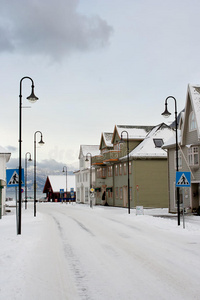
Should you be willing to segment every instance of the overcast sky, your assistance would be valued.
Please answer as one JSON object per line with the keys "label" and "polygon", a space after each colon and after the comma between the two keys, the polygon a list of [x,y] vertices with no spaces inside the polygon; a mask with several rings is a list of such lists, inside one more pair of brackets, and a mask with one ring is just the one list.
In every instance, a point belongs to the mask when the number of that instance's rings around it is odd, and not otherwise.
{"label": "overcast sky", "polygon": [[[102,132],[112,132],[115,124],[142,125],[156,125],[166,120],[161,115],[164,109],[164,101],[167,96],[172,95],[177,99],[178,110],[182,110],[185,104],[187,87],[188,83],[200,84],[200,71],[199,67],[200,45],[199,35],[200,21],[200,2],[196,0],[114,0],[0,0],[0,89],[1,109],[0,114],[1,146],[11,149],[13,159],[18,157],[19,84],[22,77],[29,76],[34,80],[36,97],[40,100],[29,108],[23,108],[23,118],[22,153],[33,152],[34,131],[42,131],[45,144],[42,148],[37,148],[37,159],[40,163],[44,160],[54,160],[60,163],[69,165],[77,163],[80,144],[99,144]],[[25,79],[22,84],[23,106],[31,106],[26,98],[30,95],[31,87],[31,81]],[[174,117],[174,104],[171,99],[169,107],[172,113],[172,122]],[[37,134],[37,142],[41,136]]]}

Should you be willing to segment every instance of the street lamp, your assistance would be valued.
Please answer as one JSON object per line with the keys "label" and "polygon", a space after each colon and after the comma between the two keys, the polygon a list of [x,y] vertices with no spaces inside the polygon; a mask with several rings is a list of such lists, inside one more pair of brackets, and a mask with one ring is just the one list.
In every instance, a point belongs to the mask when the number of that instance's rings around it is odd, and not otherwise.
{"label": "street lamp", "polygon": [[42,139],[43,136],[42,135],[41,131],[36,131],[34,134],[34,217],[36,217],[36,134],[39,133],[40,133],[41,137],[40,142],[39,140],[38,144],[43,145],[44,143]]}
{"label": "street lamp", "polygon": [[32,161],[31,157],[31,153],[29,152],[28,151],[25,155],[25,209],[27,209],[27,155],[29,155],[29,157],[28,161]]}
{"label": "street lamp", "polygon": [[[176,140],[176,169],[177,173],[179,171],[178,160],[178,130],[177,113],[177,102],[174,96],[168,96],[165,101],[165,111],[161,114],[165,117],[168,117],[172,114],[168,111],[167,106],[168,105],[167,101],[170,97],[171,98],[174,100],[175,104],[175,124]],[[177,187],[177,204],[178,220],[178,225],[180,225],[180,200],[179,187]]]}
{"label": "street lamp", "polygon": [[128,212],[130,215],[130,186],[129,171],[129,136],[127,131],[125,130],[121,132],[121,142],[123,142],[123,133],[126,133],[127,135],[127,150],[128,166]]}
{"label": "street lamp", "polygon": [[35,96],[34,91],[34,83],[32,79],[32,78],[25,76],[27,77],[23,77],[20,81],[20,85],[19,102],[19,191],[18,189],[19,195],[19,206],[18,219],[17,234],[21,234],[21,206],[22,201],[21,196],[22,178],[22,173],[21,175],[22,168],[21,164],[22,146],[22,82],[24,79],[28,79],[31,80],[32,84],[32,86],[31,95],[28,97],[26,98],[32,103],[34,103],[39,99]]}
{"label": "street lamp", "polygon": [[[89,195],[91,193],[92,183],[92,155],[89,151],[86,155],[86,157],[85,161],[89,161],[88,156],[90,156],[90,191]],[[90,207],[92,207],[92,201],[90,196]]]}
{"label": "street lamp", "polygon": [[65,175],[66,173],[66,201],[67,203],[67,166],[63,166],[63,171],[61,172],[66,172]]}

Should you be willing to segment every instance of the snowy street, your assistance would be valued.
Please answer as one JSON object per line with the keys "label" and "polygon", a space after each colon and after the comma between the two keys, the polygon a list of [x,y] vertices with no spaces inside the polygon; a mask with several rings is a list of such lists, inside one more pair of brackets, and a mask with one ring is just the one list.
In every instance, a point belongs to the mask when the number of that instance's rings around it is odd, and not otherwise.
{"label": "snowy street", "polygon": [[[37,203],[37,217],[33,218],[33,207],[30,203],[28,209],[22,211],[22,235],[17,237],[14,211],[0,219],[0,283],[0,299],[40,300],[89,299],[93,300],[100,299],[125,299],[144,300],[171,299],[177,300],[199,299],[200,289],[200,261],[199,257],[200,243],[200,216],[186,216],[186,228],[177,225],[177,218],[168,214],[167,209],[151,210],[144,210],[145,215],[136,216],[134,209],[129,216],[127,209],[97,206],[92,209],[85,205],[53,203]],[[164,218],[151,216],[156,214],[165,216]]]}

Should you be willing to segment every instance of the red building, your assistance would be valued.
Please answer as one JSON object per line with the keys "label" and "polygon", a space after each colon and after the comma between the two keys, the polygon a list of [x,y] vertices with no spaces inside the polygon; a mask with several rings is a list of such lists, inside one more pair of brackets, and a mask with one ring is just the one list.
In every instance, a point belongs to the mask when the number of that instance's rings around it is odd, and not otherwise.
{"label": "red building", "polygon": [[[75,202],[76,200],[76,192],[74,191],[75,181],[75,177],[74,175],[70,176],[70,175],[66,177],[65,175],[49,175],[46,180],[43,191],[43,193],[46,193],[47,200],[50,201],[56,202],[65,201],[71,201]],[[66,193],[66,188],[67,190],[67,196]]]}

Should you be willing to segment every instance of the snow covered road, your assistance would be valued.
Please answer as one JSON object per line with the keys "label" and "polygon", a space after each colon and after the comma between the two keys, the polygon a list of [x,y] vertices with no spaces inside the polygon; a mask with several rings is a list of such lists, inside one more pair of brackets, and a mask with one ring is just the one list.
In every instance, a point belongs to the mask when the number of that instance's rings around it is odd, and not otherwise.
{"label": "snow covered road", "polygon": [[[190,222],[186,220],[186,229],[177,226],[176,218],[156,218],[148,215],[136,216],[133,210],[129,216],[126,209],[106,207],[95,207],[91,210],[88,206],[56,203],[42,203],[37,205],[37,217],[33,218],[30,214],[30,209],[23,212],[22,236],[11,237],[9,229],[1,244],[6,248],[0,252],[3,263],[7,260],[6,253],[10,256],[10,260],[18,269],[19,273],[15,271],[12,266],[6,265],[16,276],[15,281],[11,282],[11,290],[6,289],[5,276],[9,276],[4,265],[4,273],[0,273],[1,279],[0,299],[61,300],[92,299],[90,300],[125,299],[143,300],[171,299],[178,300],[199,299],[200,289],[200,262],[199,258],[200,242],[200,217],[192,217]],[[5,250],[13,244],[13,251],[17,250],[17,258]],[[0,237],[3,232],[0,225]],[[7,218],[12,219],[6,216],[1,222]]]}

